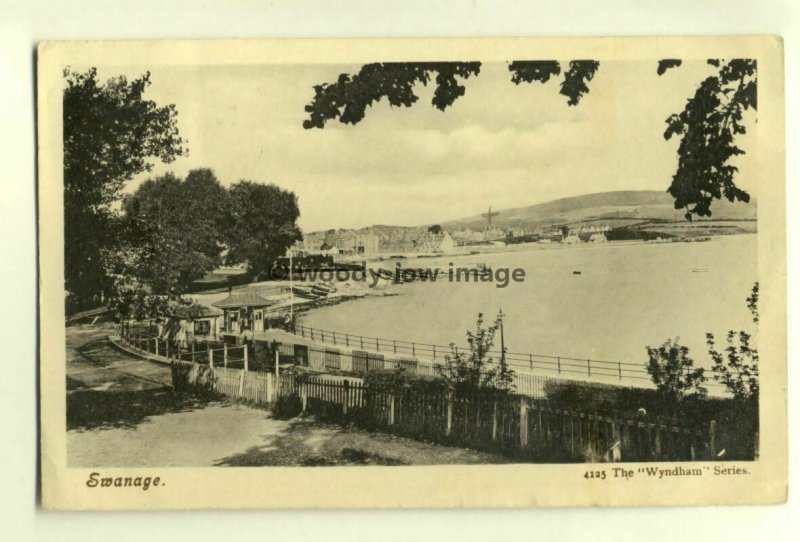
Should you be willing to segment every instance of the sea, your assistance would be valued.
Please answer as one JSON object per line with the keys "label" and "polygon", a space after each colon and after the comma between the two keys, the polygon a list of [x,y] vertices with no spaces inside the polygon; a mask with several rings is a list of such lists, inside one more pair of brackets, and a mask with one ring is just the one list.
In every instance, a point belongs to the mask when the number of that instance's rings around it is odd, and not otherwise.
{"label": "sea", "polygon": [[[383,268],[443,268],[437,279],[389,286],[384,297],[367,297],[309,311],[301,316],[302,325],[350,334],[438,345],[466,345],[466,330],[474,329],[479,312],[490,323],[502,309],[505,343],[509,352],[638,363],[647,363],[646,346],[658,346],[671,338],[688,347],[697,366],[711,367],[706,345],[706,333],[714,333],[722,342],[728,330],[745,330],[753,334],[755,327],[746,300],[757,277],[757,235],[716,236],[705,242],[643,243],[609,243],[553,248],[529,247],[511,251],[448,257],[399,259],[380,262]],[[502,281],[450,281],[448,268],[491,267],[493,279],[524,273],[524,279],[502,285]]]}

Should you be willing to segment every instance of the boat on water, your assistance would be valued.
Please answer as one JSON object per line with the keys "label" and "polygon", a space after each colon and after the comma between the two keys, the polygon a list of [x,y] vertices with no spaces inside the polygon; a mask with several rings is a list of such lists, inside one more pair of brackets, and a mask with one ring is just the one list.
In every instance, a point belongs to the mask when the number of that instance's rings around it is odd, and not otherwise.
{"label": "boat on water", "polygon": [[327,292],[331,294],[336,291],[336,287],[332,284],[327,284],[323,282],[319,282],[313,286],[314,289],[321,290]]}
{"label": "boat on water", "polygon": [[336,287],[332,285],[323,283],[317,283],[312,286],[312,291],[326,295],[333,293],[337,291]]}
{"label": "boat on water", "polygon": [[573,273],[575,275],[581,275],[582,273],[582,271],[578,270],[574,270]]}
{"label": "boat on water", "polygon": [[313,289],[308,289],[297,287],[292,287],[292,294],[296,296],[301,298],[314,300],[315,299],[319,299],[322,295],[314,292]]}

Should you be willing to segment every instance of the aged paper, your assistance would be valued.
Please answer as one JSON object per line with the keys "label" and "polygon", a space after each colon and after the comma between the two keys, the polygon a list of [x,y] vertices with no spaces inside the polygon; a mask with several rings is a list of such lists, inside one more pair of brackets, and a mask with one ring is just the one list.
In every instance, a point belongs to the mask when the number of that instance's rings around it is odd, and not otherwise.
{"label": "aged paper", "polygon": [[783,43],[774,37],[655,38],[604,38],[43,43],[38,48],[42,493],[46,509],[499,507],[700,505],[784,502],[787,491]]}

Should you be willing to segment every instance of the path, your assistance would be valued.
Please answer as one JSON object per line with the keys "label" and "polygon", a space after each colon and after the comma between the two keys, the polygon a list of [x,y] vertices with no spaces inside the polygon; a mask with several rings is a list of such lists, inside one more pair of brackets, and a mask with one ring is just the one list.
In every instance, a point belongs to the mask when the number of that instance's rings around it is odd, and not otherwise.
{"label": "path", "polygon": [[379,465],[504,463],[508,461],[502,456],[430,444],[384,434],[320,425],[309,419],[282,420],[273,418],[264,410],[224,401],[205,401],[175,394],[170,385],[170,368],[164,365],[136,358],[114,348],[105,338],[112,329],[102,326],[76,325],[67,328],[67,439],[68,466],[76,467],[254,466]]}

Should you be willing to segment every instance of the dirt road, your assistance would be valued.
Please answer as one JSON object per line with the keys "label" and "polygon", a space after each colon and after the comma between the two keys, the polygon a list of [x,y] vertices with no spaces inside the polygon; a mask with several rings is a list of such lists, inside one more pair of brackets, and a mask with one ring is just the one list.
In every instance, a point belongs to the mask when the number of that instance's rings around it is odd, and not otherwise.
{"label": "dirt road", "polygon": [[170,385],[170,369],[165,365],[136,358],[115,349],[105,338],[110,331],[109,327],[78,325],[67,328],[67,439],[68,465],[74,467],[257,466],[405,465],[497,463],[508,462],[502,456],[424,443],[388,435],[319,424],[310,419],[281,420],[272,418],[267,411],[225,401],[205,401],[175,394]]}

